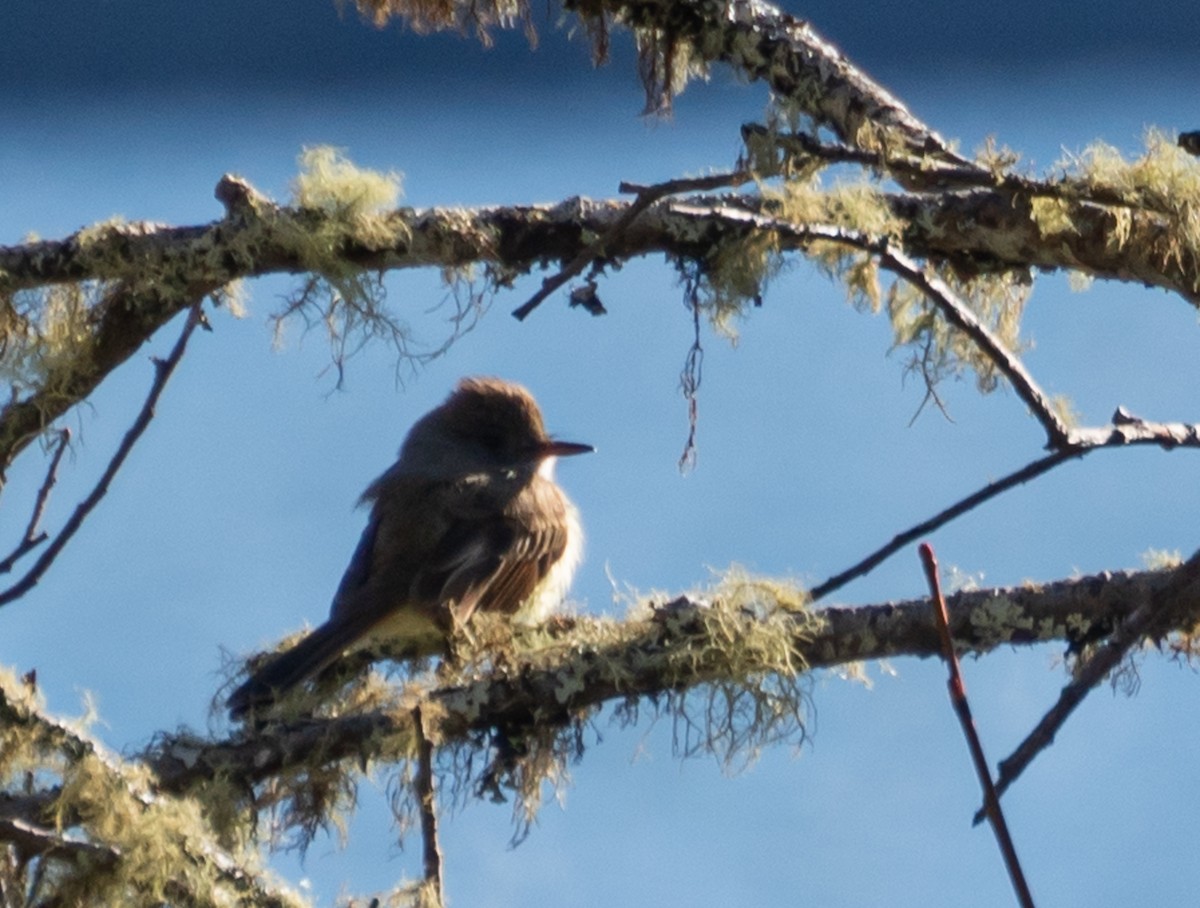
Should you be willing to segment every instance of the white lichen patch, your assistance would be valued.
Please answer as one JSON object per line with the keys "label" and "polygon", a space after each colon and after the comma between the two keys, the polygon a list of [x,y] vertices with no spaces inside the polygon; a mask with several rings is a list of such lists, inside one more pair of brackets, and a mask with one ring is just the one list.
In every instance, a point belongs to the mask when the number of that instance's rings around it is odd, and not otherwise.
{"label": "white lichen patch", "polygon": [[1183,564],[1184,560],[1180,550],[1176,549],[1172,550],[1150,548],[1140,554],[1140,559],[1147,570],[1159,570],[1176,568]]}

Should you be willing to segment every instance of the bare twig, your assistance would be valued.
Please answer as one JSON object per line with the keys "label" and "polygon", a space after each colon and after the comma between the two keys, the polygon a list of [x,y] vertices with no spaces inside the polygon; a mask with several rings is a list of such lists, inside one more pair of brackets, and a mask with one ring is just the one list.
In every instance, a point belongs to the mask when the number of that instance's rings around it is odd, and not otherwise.
{"label": "bare twig", "polygon": [[36,496],[34,507],[25,534],[12,553],[0,562],[0,574],[10,572],[15,563],[28,552],[49,538],[44,531],[39,531],[40,526],[51,490],[57,481],[58,468],[64,453],[70,442],[71,433],[69,428],[64,427],[58,434],[59,440],[48,468],[46,477]]}
{"label": "bare twig", "polygon": [[1084,456],[1096,450],[1121,448],[1136,445],[1153,445],[1169,450],[1179,447],[1200,448],[1200,424],[1151,422],[1130,416],[1120,407],[1110,426],[1071,430],[1067,445],[987,485],[926,520],[898,534],[889,542],[850,567],[813,587],[809,594],[812,601],[818,601],[853,580],[864,576],[892,555],[918,538],[939,528],[999,494],[1039,476],[1064,462]]}
{"label": "bare twig", "polygon": [[1085,451],[1055,451],[1000,479],[994,481],[926,520],[898,534],[889,542],[855,564],[812,588],[809,594],[812,601],[818,601],[851,581],[868,573],[888,558],[920,537],[937,529],[1003,492],[1029,481],[1070,459],[1081,456]]}
{"label": "bare twig", "polygon": [[432,742],[427,734],[420,706],[412,710],[414,731],[417,741],[417,766],[415,780],[415,791],[422,835],[424,887],[434,895],[438,906],[445,905],[442,867],[443,861],[439,842],[434,771],[433,763],[434,749]]}
{"label": "bare twig", "polygon": [[682,178],[648,186],[622,182],[618,188],[621,193],[637,193],[634,200],[611,227],[597,239],[584,248],[556,274],[543,280],[542,287],[528,300],[511,314],[522,321],[556,290],[581,273],[592,263],[604,256],[611,243],[622,235],[639,216],[654,203],[667,196],[687,192],[711,191],[718,188],[740,185],[754,178],[749,171],[740,170],[735,172],[698,178]]}
{"label": "bare twig", "polygon": [[[1000,763],[996,787],[998,795],[1002,795],[1019,777],[1036,756],[1053,743],[1057,733],[1078,705],[1121,661],[1134,645],[1156,632],[1165,632],[1164,618],[1170,613],[1169,605],[1178,600],[1186,588],[1200,581],[1200,551],[1177,570],[1169,585],[1151,597],[1130,615],[1082,666],[1071,683],[1063,688],[1057,701],[1013,752]],[[986,814],[986,805],[975,814],[974,823],[978,824]]]}
{"label": "bare twig", "polygon": [[1019,398],[1028,406],[1048,435],[1048,448],[1061,449],[1069,444],[1069,431],[1050,400],[1018,358],[987,325],[982,322],[944,280],[928,272],[885,240],[878,253],[881,263],[889,270],[902,276],[926,295],[949,322],[967,334],[1012,385]]}
{"label": "bare twig", "polygon": [[999,801],[971,712],[962,675],[949,626],[949,615],[941,589],[936,557],[932,548],[927,542],[918,548],[930,590],[934,614],[942,641],[943,655],[949,670],[948,686],[951,700],[967,741],[973,763],[983,791],[987,814],[999,844],[1014,890],[1021,905],[1025,908],[1033,908],[1034,903],[1018,859]]}
{"label": "bare twig", "polygon": [[110,484],[153,418],[157,403],[169,379],[183,356],[189,339],[196,328],[204,323],[202,303],[196,301],[189,312],[178,340],[165,360],[154,359],[155,379],[141,410],[119,445],[111,460],[93,489],[77,507],[58,534],[50,543],[30,569],[19,581],[0,593],[0,607],[21,597],[36,585],[91,512],[107,493]]}

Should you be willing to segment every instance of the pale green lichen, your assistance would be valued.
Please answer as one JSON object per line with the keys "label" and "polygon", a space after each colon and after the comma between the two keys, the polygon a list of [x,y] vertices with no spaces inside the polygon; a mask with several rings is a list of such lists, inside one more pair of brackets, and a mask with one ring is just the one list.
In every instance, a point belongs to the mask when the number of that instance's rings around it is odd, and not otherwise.
{"label": "pale green lichen", "polygon": [[301,171],[293,182],[293,199],[298,209],[280,210],[265,225],[275,242],[291,250],[309,275],[281,309],[271,316],[277,343],[281,343],[286,325],[297,318],[308,328],[321,326],[327,335],[339,381],[347,358],[371,340],[381,338],[396,348],[405,363],[423,362],[441,354],[470,325],[479,312],[478,295],[470,291],[471,305],[462,306],[458,288],[463,284],[456,278],[450,289],[461,305],[451,319],[453,334],[433,351],[417,351],[409,323],[397,318],[385,303],[386,291],[381,272],[367,272],[350,254],[357,246],[368,252],[391,249],[411,241],[411,230],[390,211],[399,197],[400,176],[356,167],[337,149],[318,147],[305,149],[299,159]]}
{"label": "pale green lichen", "polygon": [[[1109,205],[1116,222],[1109,238],[1110,251],[1119,252],[1136,240],[1134,212],[1149,212],[1167,217],[1168,230],[1155,232],[1155,242],[1147,248],[1165,266],[1174,266],[1186,272],[1194,271],[1192,265],[1200,256],[1200,162],[1178,146],[1171,136],[1158,129],[1149,129],[1144,138],[1144,152],[1130,161],[1116,147],[1100,142],[1094,143],[1078,156],[1069,157],[1060,164],[1066,181],[1117,200]],[[1193,289],[1200,289],[1200,277],[1193,280]]]}
{"label": "pale green lichen", "polygon": [[975,150],[975,162],[990,171],[994,177],[998,180],[1010,174],[1019,163],[1022,155],[1007,146],[998,144],[995,135],[990,135],[985,138],[984,144]]}
{"label": "pale green lichen", "polygon": [[378,213],[395,206],[400,196],[402,176],[394,171],[386,173],[358,167],[344,155],[344,150],[328,146],[313,146],[304,148],[298,159],[301,171],[292,181],[292,201],[301,208],[318,210],[328,215],[349,219]]}
{"label": "pale green lichen", "polygon": [[0,296],[0,381],[10,385],[15,396],[37,389],[53,396],[59,388],[66,389],[77,373],[88,371],[91,367],[95,334],[89,313],[106,292],[106,285],[94,282],[62,284]]}
{"label": "pale green lichen", "polygon": [[1116,148],[1100,141],[1090,146],[1079,156],[1066,158],[1060,165],[1069,175],[1076,176],[1090,186],[1110,191],[1124,197],[1131,205],[1158,210],[1192,214],[1200,203],[1200,166],[1195,158],[1179,147],[1172,137],[1161,130],[1152,128],[1144,135],[1144,152],[1138,157],[1130,161]]}
{"label": "pale green lichen", "polygon": [[1062,635],[1062,629],[1060,623],[1053,619],[1048,617],[1042,619],[1037,623],[1035,633],[1036,639],[1043,640],[1050,640],[1061,639]]}
{"label": "pale green lichen", "polygon": [[970,624],[984,647],[1009,640],[1015,631],[1022,630],[1033,631],[1033,619],[1015,602],[1007,596],[999,595],[990,599],[970,612]]}
{"label": "pale green lichen", "polygon": [[[822,187],[816,179],[790,179],[780,187],[761,187],[769,211],[774,219],[802,228],[811,225],[849,229],[873,237],[897,238],[903,226],[891,212],[879,188],[867,183],[839,184],[831,188]],[[703,310],[718,331],[736,337],[735,324],[751,305],[758,304],[769,281],[779,272],[783,264],[778,233],[765,229],[717,244],[703,262]],[[845,284],[850,301],[859,308],[879,312],[883,297],[877,260],[869,253],[835,241],[815,240],[805,245],[805,255],[827,274]]]}
{"label": "pale green lichen", "polygon": [[1045,196],[1038,196],[1030,199],[1030,212],[1042,238],[1046,240],[1052,240],[1063,234],[1077,234],[1078,230],[1072,219],[1073,206],[1068,202],[1057,198]]}
{"label": "pale green lichen", "polygon": [[67,721],[49,718],[31,681],[19,681],[7,670],[0,672],[0,778],[5,792],[35,804],[45,801],[31,825],[47,840],[60,839],[64,847],[32,852],[20,861],[0,865],[0,883],[6,892],[19,891],[31,904],[49,902],[83,906],[172,903],[237,905],[250,904],[270,887],[270,900],[280,905],[303,905],[293,894],[269,881],[254,855],[237,847],[230,851],[218,846],[199,800],[158,792],[153,775],[145,766],[109,753],[86,734],[91,705],[82,719]]}
{"label": "pale green lichen", "polygon": [[1063,623],[1067,633],[1073,637],[1078,637],[1091,632],[1094,626],[1093,618],[1078,612],[1072,612],[1065,616]]}
{"label": "pale green lichen", "polygon": [[709,250],[703,268],[703,279],[699,286],[698,304],[714,330],[731,341],[736,341],[738,335],[737,322],[746,315],[747,306],[759,303],[769,281],[781,270],[783,262],[780,255],[777,237],[768,233],[756,232],[743,237],[718,243]]}
{"label": "pale green lichen", "polygon": [[677,613],[669,605],[658,620],[673,621],[688,642],[686,646],[670,647],[663,654],[667,659],[659,669],[668,685],[674,676],[690,687],[670,697],[663,707],[673,720],[676,750],[683,756],[711,753],[727,771],[735,771],[752,763],[763,746],[785,740],[804,740],[808,700],[808,667],[797,647],[815,628],[804,589],[790,581],[756,577],[735,566],[723,574],[714,586],[690,598],[690,604]]}
{"label": "pale green lichen", "polygon": [[[979,391],[990,392],[998,386],[1001,377],[996,364],[970,336],[952,326],[924,293],[906,282],[897,281],[892,286],[887,299],[887,310],[893,326],[894,348],[909,350],[908,371],[918,373],[930,387],[949,377],[957,377],[965,370],[973,370]],[[945,268],[938,274],[1008,350],[1018,354],[1030,346],[1020,338],[1021,318],[1030,291],[1027,275],[1015,272],[962,278]]]}

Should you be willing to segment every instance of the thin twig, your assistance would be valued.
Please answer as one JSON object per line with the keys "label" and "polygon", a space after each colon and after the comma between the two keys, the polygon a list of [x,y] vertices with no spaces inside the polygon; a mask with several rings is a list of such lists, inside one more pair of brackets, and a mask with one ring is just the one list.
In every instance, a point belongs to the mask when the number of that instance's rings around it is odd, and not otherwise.
{"label": "thin twig", "polygon": [[434,747],[426,732],[421,709],[418,705],[413,710],[413,725],[417,740],[417,768],[415,780],[415,790],[422,834],[424,888],[433,892],[438,906],[445,905],[442,865],[442,857],[438,836],[433,758]]}
{"label": "thin twig", "polygon": [[1069,444],[1070,433],[1048,397],[1021,362],[989,327],[985,325],[944,280],[920,267],[916,262],[884,240],[878,253],[881,263],[889,270],[901,275],[929,298],[949,322],[967,334],[1012,385],[1017,395],[1028,406],[1048,434],[1048,447],[1060,449]]}
{"label": "thin twig", "polygon": [[36,585],[91,512],[105,495],[113,479],[153,418],[157,403],[168,381],[185,352],[189,338],[197,327],[205,323],[201,302],[196,302],[189,311],[182,332],[166,360],[154,359],[155,378],[143,407],[125,435],[104,472],[88,496],[80,502],[57,536],[53,539],[30,569],[19,581],[0,593],[0,607],[21,597]]}
{"label": "thin twig", "polygon": [[926,520],[898,534],[889,542],[855,564],[812,588],[809,594],[812,601],[817,601],[850,582],[868,573],[900,549],[1005,491],[1037,477],[1066,461],[1083,455],[1088,449],[1056,451],[1037,460],[1006,476],[987,485]]}
{"label": "thin twig", "polygon": [[[1057,701],[1013,752],[1000,763],[996,787],[998,795],[1002,795],[1020,776],[1036,756],[1053,743],[1057,733],[1078,705],[1121,661],[1134,645],[1153,632],[1172,602],[1179,600],[1182,591],[1200,579],[1200,551],[1179,568],[1171,583],[1136,609],[1080,669],[1072,682],[1063,688]],[[986,814],[986,806],[976,813],[973,823],[978,824]]]}
{"label": "thin twig", "polygon": [[739,170],[734,172],[695,178],[682,178],[648,186],[622,182],[619,187],[621,193],[637,192],[636,198],[609,229],[596,240],[585,247],[556,274],[543,280],[542,287],[528,300],[511,314],[522,321],[548,297],[567,282],[582,273],[587,266],[603,256],[612,241],[622,235],[639,216],[654,203],[667,196],[687,192],[711,191],[718,188],[740,185],[754,178],[749,171]]}
{"label": "thin twig", "polygon": [[965,686],[949,627],[949,615],[941,589],[937,560],[931,545],[924,543],[918,548],[930,590],[934,614],[943,645],[943,655],[949,670],[948,686],[951,700],[967,741],[974,766],[982,788],[988,817],[991,823],[1015,892],[1022,908],[1033,908],[1034,903],[1022,870],[1004,817],[967,699]]}
{"label": "thin twig", "polygon": [[921,536],[933,531],[999,494],[1039,476],[1066,461],[1084,456],[1095,450],[1152,445],[1168,450],[1179,447],[1200,448],[1200,424],[1154,422],[1131,416],[1119,407],[1110,425],[1072,430],[1067,445],[978,490],[928,519],[895,536],[892,540],[855,564],[812,588],[810,592],[811,601],[817,601],[852,581],[868,573],[896,552]]}
{"label": "thin twig", "polygon": [[22,539],[12,553],[0,562],[0,574],[8,573],[19,559],[48,538],[46,533],[39,530],[51,490],[57,482],[58,468],[64,453],[70,442],[71,430],[65,426],[58,434],[59,440],[48,469],[46,477],[37,494],[29,523]]}

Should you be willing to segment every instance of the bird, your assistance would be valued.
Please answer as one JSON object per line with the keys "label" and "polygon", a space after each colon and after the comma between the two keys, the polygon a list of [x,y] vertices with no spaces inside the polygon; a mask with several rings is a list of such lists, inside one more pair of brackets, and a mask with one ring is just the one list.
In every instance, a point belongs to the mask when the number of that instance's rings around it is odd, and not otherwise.
{"label": "bird", "polygon": [[335,662],[344,653],[380,640],[401,641],[415,656],[441,653],[477,611],[506,615],[522,623],[538,623],[561,604],[582,555],[582,530],[575,507],[553,478],[556,458],[594,451],[591,445],[552,439],[545,430],[542,414],[532,394],[521,385],[494,377],[464,377],[442,404],[419,419],[408,432],[395,463],[366,488],[360,502],[371,505],[368,523],[334,596],[328,620],[288,650],[271,659],[231,694],[226,703],[234,719],[267,705]]}

